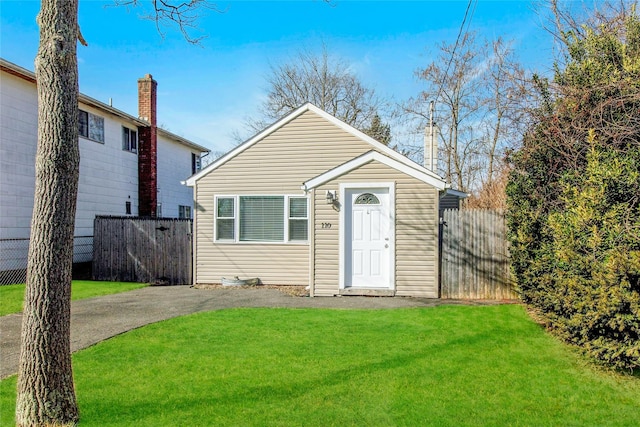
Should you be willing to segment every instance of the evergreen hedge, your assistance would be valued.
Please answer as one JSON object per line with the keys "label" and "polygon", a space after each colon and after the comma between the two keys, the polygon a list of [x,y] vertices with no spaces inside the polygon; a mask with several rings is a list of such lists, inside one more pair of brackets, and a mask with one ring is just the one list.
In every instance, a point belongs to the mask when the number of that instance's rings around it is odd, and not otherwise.
{"label": "evergreen hedge", "polygon": [[507,188],[508,222],[513,270],[521,299],[535,309],[551,330],[564,339],[579,346],[598,361],[619,369],[634,370],[640,368],[640,22],[634,13],[617,28],[605,27],[587,30],[584,37],[568,34],[568,64],[563,70],[557,69],[553,83],[539,86],[544,101],[533,117],[533,124],[524,139],[522,147],[510,157],[513,168]]}

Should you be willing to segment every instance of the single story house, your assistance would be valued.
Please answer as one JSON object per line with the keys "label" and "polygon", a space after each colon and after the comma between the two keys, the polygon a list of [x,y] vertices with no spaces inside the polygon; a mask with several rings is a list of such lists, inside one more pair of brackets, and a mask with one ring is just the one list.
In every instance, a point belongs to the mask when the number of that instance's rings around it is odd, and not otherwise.
{"label": "single story house", "polygon": [[194,190],[194,284],[220,283],[223,277],[258,278],[265,284],[290,285],[308,285],[312,296],[359,295],[438,297],[438,243],[439,195],[446,189],[445,181],[434,173],[311,104],[305,104],[192,176],[185,183]]}

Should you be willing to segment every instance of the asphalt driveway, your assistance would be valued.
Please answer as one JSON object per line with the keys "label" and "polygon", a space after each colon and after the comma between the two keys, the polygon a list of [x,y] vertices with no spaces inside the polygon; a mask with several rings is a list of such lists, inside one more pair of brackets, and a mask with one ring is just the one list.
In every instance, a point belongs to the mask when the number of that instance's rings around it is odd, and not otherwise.
{"label": "asphalt driveway", "polygon": [[[151,286],[132,291],[95,298],[73,301],[71,307],[71,348],[74,352],[130,330],[152,323],[192,313],[238,307],[334,308],[339,309],[385,309],[415,307],[430,307],[442,304],[469,304],[473,302],[422,298],[390,297],[363,297],[357,296],[335,297],[299,297],[288,295],[276,289],[252,288],[238,288],[198,289],[187,286],[157,287]],[[21,314],[13,314],[0,317],[0,379],[17,373],[20,347]],[[485,301],[476,304],[495,304],[496,302]]]}

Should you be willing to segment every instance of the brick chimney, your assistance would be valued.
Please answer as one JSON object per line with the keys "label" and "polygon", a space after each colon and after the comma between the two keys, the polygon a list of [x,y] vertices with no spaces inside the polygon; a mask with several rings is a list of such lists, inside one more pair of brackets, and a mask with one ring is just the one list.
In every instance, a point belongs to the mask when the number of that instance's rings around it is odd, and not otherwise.
{"label": "brick chimney", "polygon": [[149,123],[149,126],[139,126],[138,163],[138,177],[139,211],[139,216],[156,217],[157,209],[157,118],[156,114],[157,98],[157,82],[153,79],[151,74],[148,74],[138,80],[138,92],[139,118]]}

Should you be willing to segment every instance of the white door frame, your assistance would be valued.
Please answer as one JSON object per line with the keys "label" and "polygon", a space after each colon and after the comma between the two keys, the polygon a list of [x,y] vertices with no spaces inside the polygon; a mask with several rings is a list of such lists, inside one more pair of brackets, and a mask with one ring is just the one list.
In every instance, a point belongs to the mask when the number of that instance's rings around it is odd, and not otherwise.
{"label": "white door frame", "polygon": [[347,219],[345,216],[346,207],[343,205],[352,201],[346,199],[346,194],[347,190],[365,190],[371,188],[387,188],[389,196],[389,284],[388,289],[395,290],[395,182],[352,182],[340,184],[340,189],[339,200],[342,204],[339,214],[339,290],[345,289],[346,279],[346,258],[347,256],[345,243],[347,238],[345,228]]}

